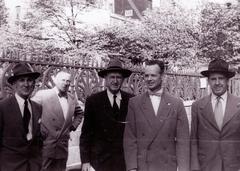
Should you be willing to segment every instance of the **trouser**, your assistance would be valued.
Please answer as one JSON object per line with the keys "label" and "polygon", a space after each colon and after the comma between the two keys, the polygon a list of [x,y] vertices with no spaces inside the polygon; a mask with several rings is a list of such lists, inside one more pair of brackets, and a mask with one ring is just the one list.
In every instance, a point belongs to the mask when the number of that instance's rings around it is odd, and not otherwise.
{"label": "trouser", "polygon": [[66,169],[67,158],[60,159],[48,158],[43,158],[42,169],[42,171],[65,171]]}

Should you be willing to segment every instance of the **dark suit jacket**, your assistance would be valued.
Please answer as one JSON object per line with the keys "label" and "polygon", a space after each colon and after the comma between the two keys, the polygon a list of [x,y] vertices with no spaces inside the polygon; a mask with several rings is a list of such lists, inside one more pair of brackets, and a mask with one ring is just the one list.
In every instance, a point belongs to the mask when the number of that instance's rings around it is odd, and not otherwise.
{"label": "dark suit jacket", "polygon": [[134,169],[134,167],[138,171],[176,171],[178,166],[178,171],[188,171],[190,164],[190,155],[189,126],[187,116],[182,101],[171,96],[164,92],[161,97],[160,105],[156,116],[148,93],[147,93],[131,98],[129,102],[128,112],[126,121],[128,122],[126,125],[124,135],[124,150],[127,170]]}
{"label": "dark suit jacket", "polygon": [[240,168],[240,98],[232,95],[228,93],[226,108],[224,117],[222,130],[219,130],[214,115],[212,107],[210,95],[203,98],[193,103],[192,108],[191,148],[191,166],[192,170],[211,171],[221,171],[221,168],[223,165],[224,171],[238,171]]}
{"label": "dark suit jacket", "polygon": [[45,90],[41,90],[37,92],[33,99],[37,102],[42,105],[43,109],[41,127],[41,132],[43,136],[44,141],[43,152],[43,157],[58,159],[64,158],[67,159],[68,155],[68,143],[70,136],[70,131],[75,131],[81,121],[83,117],[83,112],[78,102],[76,97],[69,93],[68,94],[68,104],[69,106],[66,119],[64,117],[62,108],[59,101],[57,93],[54,89],[49,89]]}
{"label": "dark suit jacket", "polygon": [[31,100],[32,116],[33,130],[33,137],[31,141],[27,141],[23,125],[22,115],[18,104],[15,96],[3,100],[0,103],[0,164],[1,168],[0,170],[5,171],[26,171],[27,165],[28,163],[31,170],[37,171],[41,169],[41,154],[42,142],[40,132],[40,125],[42,110],[41,106]]}
{"label": "dark suit jacket", "polygon": [[[125,168],[124,158],[123,151],[123,134],[125,123],[120,123],[125,121],[127,112],[127,108],[129,99],[132,95],[125,92],[121,91],[122,100],[120,106],[120,113],[118,118],[113,118],[113,110],[107,95],[107,90],[94,94],[88,98],[87,98],[85,106],[85,115],[82,129],[82,133],[80,139],[80,150],[82,163],[90,162],[91,165],[96,169],[103,167],[104,163],[108,160],[109,161],[114,158],[118,158],[118,162],[115,168],[116,171],[121,168]],[[108,171],[107,168],[104,170]]]}

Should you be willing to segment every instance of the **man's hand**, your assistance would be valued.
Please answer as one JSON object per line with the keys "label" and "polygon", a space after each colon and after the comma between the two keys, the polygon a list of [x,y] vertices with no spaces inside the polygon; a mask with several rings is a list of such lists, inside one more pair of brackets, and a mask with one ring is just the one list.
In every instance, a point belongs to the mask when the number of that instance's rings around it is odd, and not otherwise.
{"label": "man's hand", "polygon": [[83,163],[82,166],[82,171],[96,171],[91,167],[90,163]]}

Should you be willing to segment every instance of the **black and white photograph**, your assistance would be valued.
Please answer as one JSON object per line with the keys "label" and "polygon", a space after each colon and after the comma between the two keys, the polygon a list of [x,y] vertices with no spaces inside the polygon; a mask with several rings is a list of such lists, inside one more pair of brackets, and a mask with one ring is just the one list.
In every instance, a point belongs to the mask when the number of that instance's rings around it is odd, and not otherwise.
{"label": "black and white photograph", "polygon": [[240,171],[240,0],[0,0],[0,171]]}

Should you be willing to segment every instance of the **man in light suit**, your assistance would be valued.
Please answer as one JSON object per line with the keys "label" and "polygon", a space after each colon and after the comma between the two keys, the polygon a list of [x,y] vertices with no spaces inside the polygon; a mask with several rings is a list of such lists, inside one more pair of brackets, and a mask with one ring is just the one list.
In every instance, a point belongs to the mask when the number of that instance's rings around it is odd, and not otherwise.
{"label": "man in light suit", "polygon": [[174,97],[165,92],[162,87],[162,82],[164,71],[164,63],[159,61],[154,60],[146,63],[145,71],[144,72],[145,82],[148,88],[147,92],[141,95],[131,98],[129,102],[127,118],[126,119],[127,124],[126,125],[124,135],[124,149],[127,171],[178,171],[188,171],[189,167],[190,155],[189,128],[187,116],[183,104],[181,100]]}
{"label": "man in light suit", "polygon": [[105,79],[106,90],[94,94],[87,98],[85,105],[85,115],[82,129],[82,133],[80,137],[80,149],[82,164],[82,171],[91,171],[91,166],[97,171],[125,171],[125,164],[123,150],[123,133],[125,125],[125,120],[127,112],[127,108],[129,99],[132,95],[124,91],[120,90],[123,83],[124,79],[131,75],[131,71],[127,69],[122,68],[121,62],[117,59],[112,59],[106,69],[102,70],[98,73],[99,76]]}
{"label": "man in light suit", "polygon": [[228,91],[229,78],[230,79],[236,74],[230,70],[227,62],[221,59],[215,59],[209,63],[208,70],[202,71],[201,74],[206,77],[208,77],[208,83],[211,89],[211,94],[193,103],[192,108],[191,144],[191,170],[206,171],[236,171],[240,170],[240,102],[240,98],[232,95]]}
{"label": "man in light suit", "polygon": [[36,103],[30,100],[30,96],[34,89],[35,85],[35,81],[41,74],[33,71],[29,64],[25,63],[17,63],[12,69],[11,75],[8,79],[8,83],[10,83],[14,90],[14,95],[5,99],[0,102],[0,171],[41,171],[42,141],[40,133],[40,126],[42,110],[42,107]]}
{"label": "man in light suit", "polygon": [[66,164],[68,156],[68,143],[70,136],[70,132],[76,130],[81,121],[83,116],[83,112],[75,96],[68,92],[71,80],[71,75],[68,73],[60,70],[54,78],[55,87],[51,89],[41,90],[37,92],[33,99],[43,106],[43,110],[41,128],[41,132],[43,136],[44,141],[43,152],[43,171],[66,171]]}

